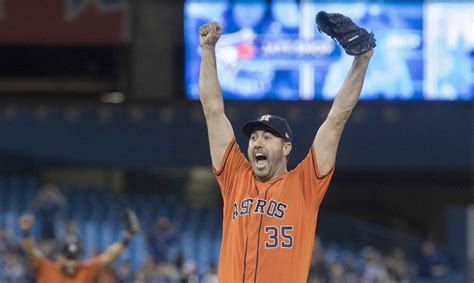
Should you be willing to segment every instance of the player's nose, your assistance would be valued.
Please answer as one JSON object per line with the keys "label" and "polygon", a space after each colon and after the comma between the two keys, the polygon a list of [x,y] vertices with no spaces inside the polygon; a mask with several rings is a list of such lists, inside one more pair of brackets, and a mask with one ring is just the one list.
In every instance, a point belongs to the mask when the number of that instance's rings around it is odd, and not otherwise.
{"label": "player's nose", "polygon": [[257,137],[254,142],[254,147],[256,148],[260,148],[262,147],[262,143],[263,139],[261,137]]}

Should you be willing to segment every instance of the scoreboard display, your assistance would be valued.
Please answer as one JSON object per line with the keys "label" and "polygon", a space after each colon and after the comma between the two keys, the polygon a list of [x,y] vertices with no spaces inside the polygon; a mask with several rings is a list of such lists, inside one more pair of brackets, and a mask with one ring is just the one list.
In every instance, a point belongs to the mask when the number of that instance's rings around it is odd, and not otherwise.
{"label": "scoreboard display", "polygon": [[358,24],[375,34],[377,41],[377,48],[369,67],[361,96],[362,100],[471,100],[474,96],[474,3],[464,2],[401,2],[374,3],[344,2],[339,3],[291,1],[254,2],[244,1],[187,1],[184,7],[184,28],[186,53],[185,68],[186,96],[191,100],[198,99],[198,87],[200,56],[198,29],[201,24],[217,20],[223,27],[223,32],[216,48],[218,75],[225,99],[242,100],[328,100],[333,99],[344,80],[353,60],[336,42],[324,34],[318,32],[315,22],[315,16],[318,11],[337,12],[349,16]]}

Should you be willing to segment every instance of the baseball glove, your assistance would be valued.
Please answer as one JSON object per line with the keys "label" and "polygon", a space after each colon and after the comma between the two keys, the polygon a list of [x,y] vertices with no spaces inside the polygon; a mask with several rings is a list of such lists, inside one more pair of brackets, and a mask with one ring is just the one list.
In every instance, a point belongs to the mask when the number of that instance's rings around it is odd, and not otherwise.
{"label": "baseball glove", "polygon": [[319,31],[325,33],[338,42],[343,48],[348,55],[359,55],[368,51],[376,46],[374,34],[367,32],[367,30],[356,25],[350,18],[338,13],[327,13],[321,10],[316,17],[316,23]]}
{"label": "baseball glove", "polygon": [[124,219],[125,228],[129,233],[133,235],[140,231],[140,223],[137,215],[133,210],[129,209],[125,210]]}

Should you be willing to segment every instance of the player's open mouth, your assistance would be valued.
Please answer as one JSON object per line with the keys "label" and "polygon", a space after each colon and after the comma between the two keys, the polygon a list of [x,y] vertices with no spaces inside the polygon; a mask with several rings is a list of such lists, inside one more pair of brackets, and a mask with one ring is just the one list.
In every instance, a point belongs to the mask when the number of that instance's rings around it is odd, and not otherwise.
{"label": "player's open mouth", "polygon": [[266,166],[267,162],[267,157],[262,153],[257,153],[255,156],[255,164],[258,169],[262,169]]}

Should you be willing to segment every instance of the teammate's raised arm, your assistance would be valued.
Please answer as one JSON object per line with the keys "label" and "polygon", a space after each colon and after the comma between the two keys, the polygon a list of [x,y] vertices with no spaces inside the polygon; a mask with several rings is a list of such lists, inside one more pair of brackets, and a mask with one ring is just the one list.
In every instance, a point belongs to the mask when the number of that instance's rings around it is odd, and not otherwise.
{"label": "teammate's raised arm", "polygon": [[125,228],[125,234],[123,239],[119,242],[117,242],[109,246],[106,251],[99,255],[99,261],[102,268],[106,267],[111,265],[116,258],[122,253],[129,244],[132,239],[140,230],[140,223],[138,217],[135,212],[131,210],[127,210],[125,214],[124,220]]}
{"label": "teammate's raised arm", "polygon": [[25,254],[33,269],[37,267],[41,257],[42,256],[40,250],[37,248],[35,243],[31,236],[31,228],[34,222],[34,217],[31,215],[24,215],[19,218],[19,223],[23,236],[21,243],[21,247]]}
{"label": "teammate's raised arm", "polygon": [[348,18],[340,14],[329,14],[324,12],[320,12],[316,19],[319,29],[334,38],[336,38],[345,50],[347,54],[356,56],[349,72],[334,101],[327,118],[318,131],[314,140],[314,146],[317,153],[316,162],[321,175],[326,175],[334,167],[335,163],[337,149],[344,126],[357,103],[361,92],[367,68],[374,51],[375,43],[374,35],[359,27]]}
{"label": "teammate's raised arm", "polygon": [[223,155],[228,145],[234,137],[233,129],[224,112],[224,104],[222,94],[217,75],[216,58],[215,48],[223,28],[217,23],[213,22],[204,25],[200,27],[199,32],[201,51],[201,59],[199,83],[199,95],[205,116],[208,131],[210,150],[213,167],[217,170],[219,170]]}

